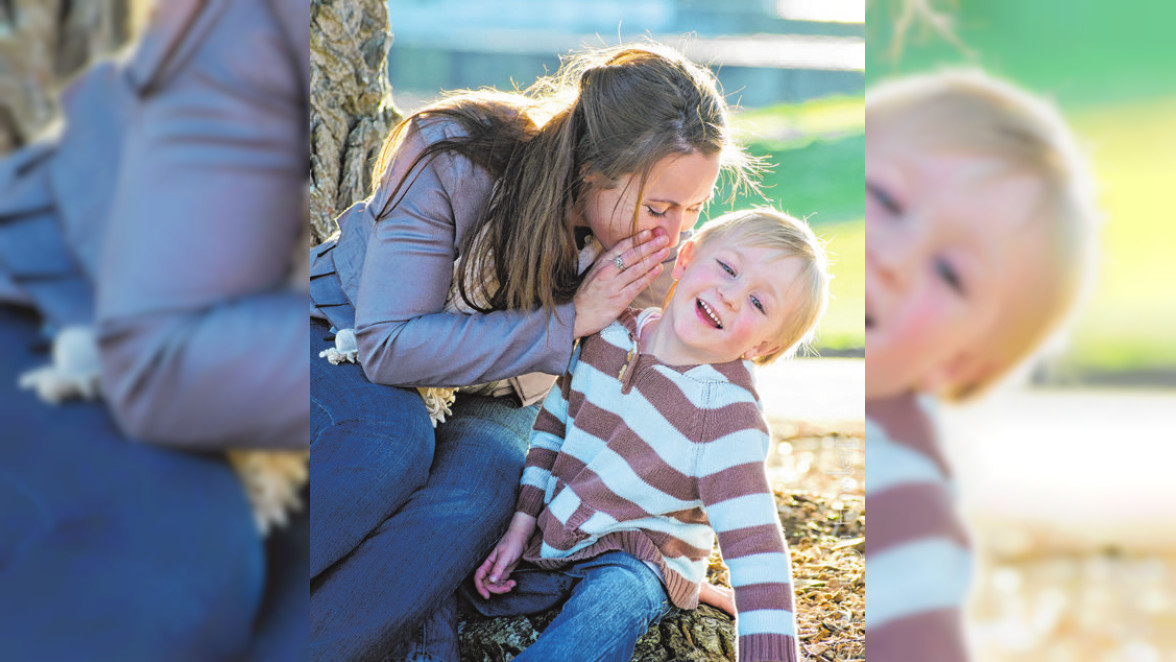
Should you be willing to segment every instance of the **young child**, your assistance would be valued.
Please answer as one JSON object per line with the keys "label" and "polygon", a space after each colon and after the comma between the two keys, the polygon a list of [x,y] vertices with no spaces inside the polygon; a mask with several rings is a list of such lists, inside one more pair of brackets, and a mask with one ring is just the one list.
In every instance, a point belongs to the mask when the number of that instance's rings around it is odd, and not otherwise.
{"label": "young child", "polygon": [[[672,274],[676,284],[664,309],[631,310],[601,332],[583,340],[566,373],[547,397],[533,430],[515,515],[506,534],[475,574],[474,606],[486,615],[533,613],[566,601],[559,616],[517,660],[573,660],[592,650],[596,659],[629,661],[638,637],[672,608],[696,609],[716,531],[734,590],[740,660],[798,660],[789,560],[764,466],[770,439],[753,384],[749,362],[762,365],[789,354],[811,335],[827,300],[828,280],[824,250],[805,223],[769,209],[735,212],[709,222],[680,252]],[[714,588],[707,602],[723,602]],[[531,565],[514,570],[520,558]]]}
{"label": "young child", "polygon": [[980,72],[947,72],[896,80],[871,89],[866,96],[866,481],[867,513],[867,648],[871,662],[926,660],[949,662],[967,659],[961,616],[972,563],[966,533],[954,510],[950,473],[925,407],[936,399],[954,402],[976,397],[1031,357],[1069,314],[1088,275],[1097,219],[1082,159],[1060,114],[1044,101]]}

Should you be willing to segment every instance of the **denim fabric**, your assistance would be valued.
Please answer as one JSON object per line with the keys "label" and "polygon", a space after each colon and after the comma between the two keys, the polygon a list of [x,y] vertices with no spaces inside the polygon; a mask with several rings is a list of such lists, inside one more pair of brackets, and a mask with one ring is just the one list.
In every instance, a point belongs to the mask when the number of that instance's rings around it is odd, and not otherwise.
{"label": "denim fabric", "polygon": [[369,383],[357,365],[331,366],[316,353],[327,346],[325,324],[312,321],[312,446],[311,465],[312,503],[311,658],[318,660],[380,659],[405,647],[419,624],[451,593],[497,542],[511,516],[530,431],[539,406],[520,407],[510,399],[459,395],[451,416],[434,431],[416,392]]}
{"label": "denim fabric", "polygon": [[[309,517],[305,509],[286,526],[271,531],[266,541],[267,570],[263,600],[258,621],[255,626],[249,653],[243,662],[295,662],[309,659],[309,596],[308,577],[309,555]],[[307,489],[301,495],[304,504],[308,501]]]}
{"label": "denim fabric", "polygon": [[465,584],[459,593],[475,610],[486,616],[503,616],[538,613],[554,606],[566,598],[561,611],[535,642],[513,660],[521,662],[547,662],[553,660],[575,660],[579,662],[629,662],[637,641],[652,625],[674,611],[662,583],[653,571],[637,558],[623,551],[611,551],[556,571],[541,570],[524,563],[511,574],[517,585],[511,592],[484,600]]}
{"label": "denim fabric", "polygon": [[434,451],[434,433],[424,403],[415,390],[391,387],[367,381],[359,364],[332,365],[317,353],[333,345],[331,330],[322,322],[311,319],[310,340],[311,391],[310,536],[310,578],[315,578],[361,544],[367,536],[398,510],[426,482]]}
{"label": "denim fabric", "polygon": [[221,457],[178,452],[130,441],[120,434],[101,402],[72,402],[52,408],[16,386],[18,373],[49,361],[32,315],[0,305],[0,591],[0,647],[6,660],[191,660],[195,662],[239,659],[249,644],[261,597],[264,571],[263,547],[238,478]]}
{"label": "denim fabric", "polygon": [[406,651],[393,653],[400,662],[461,662],[457,628],[457,593],[445,597],[437,608],[415,631]]}

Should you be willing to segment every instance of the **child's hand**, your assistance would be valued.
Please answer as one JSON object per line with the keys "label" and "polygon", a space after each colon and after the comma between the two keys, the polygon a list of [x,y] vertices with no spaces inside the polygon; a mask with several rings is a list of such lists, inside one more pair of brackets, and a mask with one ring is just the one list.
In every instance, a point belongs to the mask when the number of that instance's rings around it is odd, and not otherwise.
{"label": "child's hand", "polygon": [[514,588],[515,582],[509,579],[510,574],[516,566],[522,554],[524,541],[519,541],[508,532],[499,543],[475,573],[474,582],[476,590],[483,599],[489,599],[491,594],[500,594],[508,592]]}
{"label": "child's hand", "polygon": [[734,617],[735,613],[734,593],[732,589],[727,587],[713,585],[704,580],[700,586],[700,592],[699,599],[700,603],[708,604],[721,610]]}
{"label": "child's hand", "polygon": [[508,530],[484,562],[476,571],[474,577],[475,588],[483,599],[489,599],[491,594],[500,594],[508,592],[514,588],[516,582],[508,579],[521,557],[526,544],[535,528],[535,518],[520,512],[515,514]]}

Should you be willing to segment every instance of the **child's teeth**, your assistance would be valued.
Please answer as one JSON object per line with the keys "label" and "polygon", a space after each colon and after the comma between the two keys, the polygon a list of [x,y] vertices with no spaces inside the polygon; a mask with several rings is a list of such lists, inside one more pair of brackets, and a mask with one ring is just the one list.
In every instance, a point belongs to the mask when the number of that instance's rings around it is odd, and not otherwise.
{"label": "child's teeth", "polygon": [[707,314],[716,324],[717,328],[722,329],[722,325],[708,304],[700,299],[699,302],[704,310]]}

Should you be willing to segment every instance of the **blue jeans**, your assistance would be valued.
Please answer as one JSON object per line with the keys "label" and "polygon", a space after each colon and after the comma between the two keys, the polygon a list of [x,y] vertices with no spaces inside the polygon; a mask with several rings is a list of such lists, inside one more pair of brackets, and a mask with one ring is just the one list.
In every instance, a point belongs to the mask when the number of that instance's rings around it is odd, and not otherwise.
{"label": "blue jeans", "polygon": [[[247,658],[247,662],[291,662],[308,659],[309,627],[309,591],[308,587],[309,543],[309,516],[304,509],[287,526],[271,530],[266,541],[266,569],[265,592]],[[308,502],[307,489],[302,491],[303,504]]]}
{"label": "blue jeans", "polygon": [[55,408],[42,403],[30,392],[16,389],[17,374],[48,361],[34,316],[0,304],[0,643],[5,660],[238,660],[249,648],[262,594],[265,566],[262,543],[238,478],[220,456],[180,452],[125,439],[101,402],[71,402]]}
{"label": "blue jeans", "polygon": [[419,395],[414,391],[369,383],[358,365],[331,365],[316,355],[330,344],[327,325],[311,321],[311,658],[318,660],[382,659],[404,645],[417,627],[491,550],[511,518],[531,427],[539,406],[520,407],[510,399],[459,395],[451,416],[434,431]]}
{"label": "blue jeans", "polygon": [[623,551],[611,551],[556,571],[548,571],[523,563],[510,576],[517,583],[512,591],[484,600],[465,584],[460,591],[462,598],[482,615],[490,617],[535,614],[564,603],[559,615],[543,632],[537,641],[513,659],[519,662],[562,660],[575,660],[579,662],[627,662],[631,659],[638,639],[651,627],[674,610],[658,576],[639,559]]}

